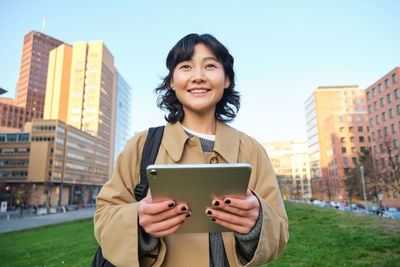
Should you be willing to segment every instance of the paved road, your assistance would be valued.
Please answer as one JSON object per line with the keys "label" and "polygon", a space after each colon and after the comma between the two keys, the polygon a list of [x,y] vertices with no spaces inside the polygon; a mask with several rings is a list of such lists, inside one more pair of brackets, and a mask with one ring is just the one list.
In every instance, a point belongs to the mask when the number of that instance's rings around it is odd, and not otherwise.
{"label": "paved road", "polygon": [[65,213],[61,213],[45,215],[40,216],[26,217],[19,218],[17,217],[13,217],[8,220],[6,218],[2,217],[0,221],[0,233],[2,233],[21,230],[39,227],[49,225],[72,221],[89,218],[92,218],[96,209],[95,207],[90,207],[92,208],[87,208],[74,211],[70,211]]}

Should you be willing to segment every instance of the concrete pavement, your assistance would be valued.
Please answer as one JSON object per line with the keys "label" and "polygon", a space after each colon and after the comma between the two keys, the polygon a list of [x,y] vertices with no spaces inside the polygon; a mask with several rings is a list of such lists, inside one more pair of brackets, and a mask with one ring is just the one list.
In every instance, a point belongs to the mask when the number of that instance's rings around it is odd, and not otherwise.
{"label": "concrete pavement", "polygon": [[74,211],[70,211],[63,213],[50,214],[46,215],[27,217],[12,217],[8,220],[3,217],[0,220],[0,233],[29,229],[49,225],[56,224],[84,219],[88,218],[92,218],[97,208],[93,207],[81,209]]}

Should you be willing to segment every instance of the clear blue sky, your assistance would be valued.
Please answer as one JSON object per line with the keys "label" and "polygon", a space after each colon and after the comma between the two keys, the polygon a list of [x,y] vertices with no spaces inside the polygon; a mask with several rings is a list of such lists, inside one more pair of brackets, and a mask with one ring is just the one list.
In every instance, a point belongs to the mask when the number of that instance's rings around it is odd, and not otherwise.
{"label": "clear blue sky", "polygon": [[156,107],[156,97],[152,90],[161,82],[160,77],[166,74],[165,59],[168,52],[179,39],[189,33],[211,33],[226,45],[234,57],[238,89],[242,95],[242,107],[233,126],[262,141],[290,140],[306,141],[304,111],[304,101],[318,86],[339,85],[358,85],[364,89],[400,64],[400,1],[345,0],[327,1],[175,1],[76,1],[12,1],[0,0],[0,39],[0,86],[9,91],[5,97],[15,97],[15,89],[19,71],[24,35],[32,30],[41,31],[44,13],[46,18],[45,33],[69,44],[78,41],[103,40],[113,55],[118,70],[134,90],[134,130],[139,131],[155,125],[164,124],[164,113]]}

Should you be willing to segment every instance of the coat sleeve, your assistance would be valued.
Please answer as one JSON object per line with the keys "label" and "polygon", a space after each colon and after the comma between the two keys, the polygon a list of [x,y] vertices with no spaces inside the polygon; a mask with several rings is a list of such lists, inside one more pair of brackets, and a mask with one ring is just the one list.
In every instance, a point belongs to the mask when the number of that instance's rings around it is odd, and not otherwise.
{"label": "coat sleeve", "polygon": [[[289,237],[288,228],[288,221],[286,213],[276,177],[269,159],[265,150],[259,143],[254,140],[249,142],[253,144],[252,154],[243,156],[252,164],[252,172],[249,184],[250,189],[254,192],[260,201],[262,212],[262,219],[261,230],[258,244],[253,257],[245,266],[250,266],[261,265],[276,259],[282,253],[286,246]],[[236,262],[237,266],[241,266],[239,259],[237,257]],[[243,150],[249,151],[248,148]]]}
{"label": "coat sleeve", "polygon": [[94,228],[95,236],[102,249],[104,257],[116,266],[139,266],[138,223],[138,204],[135,199],[134,192],[135,185],[140,182],[140,165],[141,155],[147,133],[145,132],[132,138],[128,143],[123,151],[118,157],[114,169],[112,179],[103,186],[96,200],[97,208],[94,218]]}

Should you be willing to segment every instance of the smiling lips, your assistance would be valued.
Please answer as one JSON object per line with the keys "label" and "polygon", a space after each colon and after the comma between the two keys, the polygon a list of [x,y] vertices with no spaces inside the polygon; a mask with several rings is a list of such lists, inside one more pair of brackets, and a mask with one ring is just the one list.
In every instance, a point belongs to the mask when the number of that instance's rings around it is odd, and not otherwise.
{"label": "smiling lips", "polygon": [[204,88],[196,88],[192,89],[189,89],[188,92],[194,94],[203,94],[208,92],[209,90],[210,92],[210,89]]}

